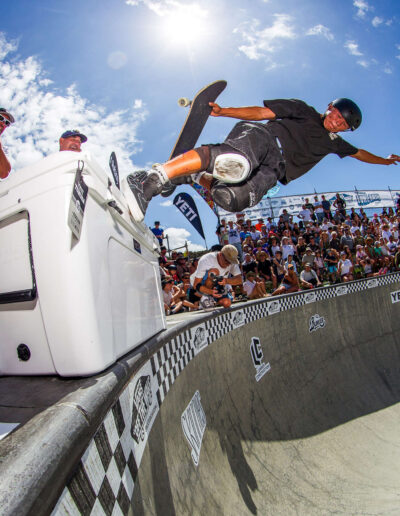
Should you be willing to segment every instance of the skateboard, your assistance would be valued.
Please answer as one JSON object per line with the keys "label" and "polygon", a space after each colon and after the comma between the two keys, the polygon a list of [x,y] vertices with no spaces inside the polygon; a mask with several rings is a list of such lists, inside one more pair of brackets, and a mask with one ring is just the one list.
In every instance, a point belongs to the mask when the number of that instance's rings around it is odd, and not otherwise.
{"label": "skateboard", "polygon": [[[214,102],[220,93],[225,89],[228,82],[221,80],[208,85],[198,92],[192,101],[185,98],[179,99],[178,104],[184,106],[190,106],[190,109],[176,142],[169,159],[171,159],[195,147],[197,141],[212,110],[208,102]],[[143,182],[147,176],[147,171],[136,171],[135,173],[129,174],[121,183],[122,190],[127,200],[130,211],[136,221],[142,221],[147,208],[148,202],[144,199],[143,192]],[[214,203],[208,190],[197,184],[192,182],[190,176],[178,178],[164,187],[161,196],[168,197],[173,193],[177,185],[182,184],[190,184],[216,213]],[[132,198],[133,193],[134,201]]]}
{"label": "skateboard", "polygon": [[[208,102],[214,102],[226,87],[227,83],[225,80],[220,80],[207,85],[196,94],[192,101],[183,97],[178,100],[178,105],[182,107],[189,107],[189,111],[180,133],[169,158],[169,160],[189,150],[193,149],[196,144],[212,110]],[[191,184],[192,182],[189,176],[174,179],[163,191],[160,195],[167,197],[171,195],[178,184]]]}

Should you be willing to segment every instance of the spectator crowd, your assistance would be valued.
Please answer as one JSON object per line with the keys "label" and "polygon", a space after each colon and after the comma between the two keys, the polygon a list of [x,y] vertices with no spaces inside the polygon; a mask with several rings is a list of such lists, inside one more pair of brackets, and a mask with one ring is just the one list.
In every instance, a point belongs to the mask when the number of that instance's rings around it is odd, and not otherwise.
{"label": "spectator crowd", "polygon": [[[312,203],[307,198],[298,215],[299,222],[294,222],[292,216],[284,209],[278,219],[259,219],[256,223],[237,214],[237,221],[222,220],[216,231],[220,243],[212,249],[216,255],[226,246],[232,251],[232,245],[236,254],[241,273],[242,284],[225,285],[232,300],[254,299],[288,293],[369,277],[373,277],[400,270],[400,207],[383,209],[381,214],[374,214],[370,219],[363,209],[346,211],[346,202],[337,194],[332,203],[323,196],[315,196]],[[195,288],[198,259],[189,259],[182,254],[173,252],[168,259],[166,247],[161,247],[160,265],[166,313],[174,313],[184,310],[194,310],[207,306],[202,302],[206,288],[199,290]]]}

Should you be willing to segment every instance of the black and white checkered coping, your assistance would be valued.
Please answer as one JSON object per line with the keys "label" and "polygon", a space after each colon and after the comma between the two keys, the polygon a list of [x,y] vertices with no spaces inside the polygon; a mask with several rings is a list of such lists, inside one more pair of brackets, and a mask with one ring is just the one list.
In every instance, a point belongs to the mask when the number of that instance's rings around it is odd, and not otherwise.
{"label": "black and white checkered coping", "polygon": [[182,332],[164,344],[136,374],[123,391],[104,419],[81,459],[71,480],[65,488],[52,514],[68,516],[114,516],[128,514],[139,466],[151,427],[161,405],[169,390],[178,376],[194,357],[213,342],[234,329],[246,323],[307,304],[395,283],[400,281],[400,272],[390,275],[283,296],[276,299],[270,298],[239,307],[235,310],[218,315]]}

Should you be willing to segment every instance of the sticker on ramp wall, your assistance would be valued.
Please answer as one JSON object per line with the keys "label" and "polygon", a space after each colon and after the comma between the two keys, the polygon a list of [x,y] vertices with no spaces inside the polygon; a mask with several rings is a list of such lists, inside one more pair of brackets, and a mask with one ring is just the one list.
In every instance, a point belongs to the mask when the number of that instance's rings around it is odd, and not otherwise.
{"label": "sticker on ramp wall", "polygon": [[348,287],[346,286],[340,286],[336,288],[336,295],[339,296],[344,295],[348,293]]}
{"label": "sticker on ramp wall", "polygon": [[312,316],[311,315],[309,322],[309,331],[310,333],[319,329],[325,328],[326,322],[324,318],[325,317],[318,315],[320,314],[316,314]]}
{"label": "sticker on ramp wall", "polygon": [[269,363],[266,364],[263,360],[263,353],[260,340],[258,337],[253,337],[250,345],[250,349],[251,355],[255,369],[256,369],[256,373],[255,377],[257,382],[272,368]]}
{"label": "sticker on ramp wall", "polygon": [[231,314],[232,316],[232,323],[233,329],[236,329],[244,325],[245,323],[245,315],[243,310],[237,310]]}
{"label": "sticker on ramp wall", "polygon": [[378,286],[378,279],[376,278],[374,278],[367,281],[367,288],[373,288]]}
{"label": "sticker on ramp wall", "polygon": [[193,343],[194,349],[196,354],[201,351],[206,347],[208,343],[207,338],[208,333],[204,325],[199,325],[192,330],[193,332]]}
{"label": "sticker on ramp wall", "polygon": [[304,300],[306,304],[308,304],[316,301],[316,296],[315,292],[309,292],[304,295]]}
{"label": "sticker on ramp wall", "polygon": [[191,448],[191,456],[196,467],[198,466],[203,436],[206,428],[206,417],[201,403],[201,399],[199,391],[196,391],[193,397],[184,411],[181,416],[181,423],[183,432]]}
{"label": "sticker on ramp wall", "polygon": [[400,290],[392,292],[391,291],[390,295],[392,303],[396,303],[400,301]]}
{"label": "sticker on ramp wall", "polygon": [[267,307],[268,315],[271,315],[280,312],[280,301],[276,300],[277,301],[274,301],[267,303]]}

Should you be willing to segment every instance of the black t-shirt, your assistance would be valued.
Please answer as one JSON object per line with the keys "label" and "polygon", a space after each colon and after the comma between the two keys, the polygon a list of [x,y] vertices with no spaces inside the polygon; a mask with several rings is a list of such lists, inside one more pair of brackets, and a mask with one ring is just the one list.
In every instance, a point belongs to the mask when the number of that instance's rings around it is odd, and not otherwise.
{"label": "black t-shirt", "polygon": [[341,158],[356,154],[358,149],[344,140],[336,133],[330,133],[324,128],[321,116],[315,109],[304,102],[296,99],[278,99],[274,100],[264,100],[264,105],[273,111],[277,120],[269,121],[267,125],[273,135],[279,138],[283,151],[286,167],[286,182],[296,179],[307,172],[323,158],[330,153],[336,154]]}
{"label": "black t-shirt", "polygon": [[257,262],[257,267],[259,272],[267,276],[271,276],[271,268],[272,264],[270,260],[268,259],[263,260],[265,261],[261,261]]}

